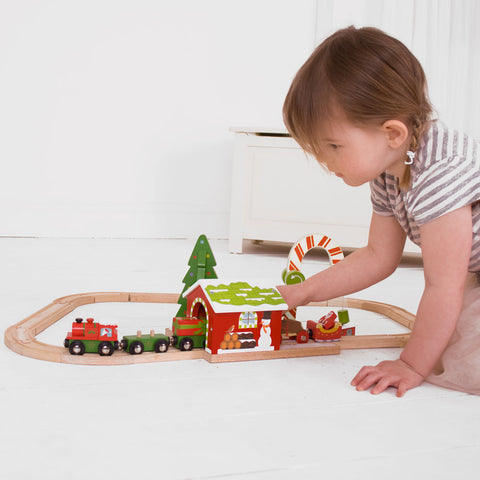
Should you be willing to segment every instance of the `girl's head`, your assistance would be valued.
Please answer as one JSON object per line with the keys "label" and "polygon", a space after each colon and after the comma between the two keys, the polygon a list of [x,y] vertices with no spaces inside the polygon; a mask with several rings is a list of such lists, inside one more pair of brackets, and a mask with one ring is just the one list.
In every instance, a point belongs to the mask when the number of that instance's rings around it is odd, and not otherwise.
{"label": "girl's head", "polygon": [[392,119],[403,122],[408,129],[409,135],[409,149],[416,151],[421,134],[425,130],[432,113],[432,108],[428,98],[426,78],[420,63],[404,44],[378,29],[369,27],[357,29],[352,26],[336,32],[320,44],[296,75],[285,100],[283,111],[285,124],[291,134],[304,150],[313,155],[322,163],[322,142],[320,141],[322,129],[329,123],[334,123],[339,114],[353,124],[362,128],[377,127]]}

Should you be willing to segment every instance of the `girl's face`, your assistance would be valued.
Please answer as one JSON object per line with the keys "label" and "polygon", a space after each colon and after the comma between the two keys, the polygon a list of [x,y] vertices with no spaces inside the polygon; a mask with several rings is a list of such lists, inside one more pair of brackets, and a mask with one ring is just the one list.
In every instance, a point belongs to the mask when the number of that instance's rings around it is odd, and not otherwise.
{"label": "girl's face", "polygon": [[359,186],[372,180],[385,171],[402,178],[405,167],[404,162],[404,149],[393,148],[391,140],[391,131],[385,127],[386,123],[381,126],[358,127],[343,117],[338,117],[333,121],[324,123],[321,133],[322,154],[318,161],[323,164],[332,172],[350,186]]}

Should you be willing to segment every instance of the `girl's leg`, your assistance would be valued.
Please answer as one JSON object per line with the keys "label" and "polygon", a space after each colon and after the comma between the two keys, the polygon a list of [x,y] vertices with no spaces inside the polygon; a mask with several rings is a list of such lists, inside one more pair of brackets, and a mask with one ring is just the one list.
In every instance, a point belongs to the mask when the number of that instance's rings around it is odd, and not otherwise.
{"label": "girl's leg", "polygon": [[480,395],[480,286],[476,274],[469,273],[465,290],[463,307],[455,331],[436,368],[426,379],[427,382],[440,386],[473,394]]}

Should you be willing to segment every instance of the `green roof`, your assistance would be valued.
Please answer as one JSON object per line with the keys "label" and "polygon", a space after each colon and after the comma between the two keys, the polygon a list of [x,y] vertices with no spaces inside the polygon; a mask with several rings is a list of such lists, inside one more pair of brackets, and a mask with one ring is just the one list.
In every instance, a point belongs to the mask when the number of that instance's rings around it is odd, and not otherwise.
{"label": "green roof", "polygon": [[252,285],[245,281],[240,281],[228,283],[220,280],[200,280],[184,293],[186,295],[193,290],[196,286],[200,285],[217,312],[225,311],[274,310],[286,310],[288,307],[277,289],[272,287]]}

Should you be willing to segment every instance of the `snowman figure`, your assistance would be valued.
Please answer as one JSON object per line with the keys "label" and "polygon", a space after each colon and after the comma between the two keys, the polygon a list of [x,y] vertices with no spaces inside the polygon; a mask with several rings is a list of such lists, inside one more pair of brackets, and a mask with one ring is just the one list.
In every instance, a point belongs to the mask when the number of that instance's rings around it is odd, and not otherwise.
{"label": "snowman figure", "polygon": [[273,350],[271,334],[271,325],[270,327],[271,319],[271,312],[265,312],[261,321],[260,336],[258,342],[258,346],[259,350]]}

